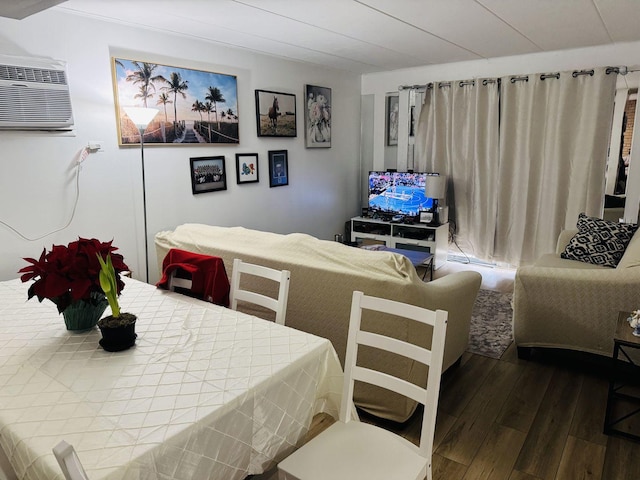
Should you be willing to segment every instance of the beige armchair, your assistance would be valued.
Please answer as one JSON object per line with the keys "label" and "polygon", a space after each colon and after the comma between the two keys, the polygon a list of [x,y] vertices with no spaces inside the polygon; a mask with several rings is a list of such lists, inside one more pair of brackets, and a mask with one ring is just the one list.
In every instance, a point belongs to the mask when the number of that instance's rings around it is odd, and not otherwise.
{"label": "beige armchair", "polygon": [[640,233],[635,234],[616,268],[603,267],[572,260],[563,259],[559,256],[577,230],[565,230],[559,236],[555,254],[544,255],[532,266],[519,267],[516,273],[514,291],[514,339],[521,357],[527,356],[531,347],[547,347],[574,350],[609,356],[613,349],[613,337],[619,311],[632,311],[640,308]]}

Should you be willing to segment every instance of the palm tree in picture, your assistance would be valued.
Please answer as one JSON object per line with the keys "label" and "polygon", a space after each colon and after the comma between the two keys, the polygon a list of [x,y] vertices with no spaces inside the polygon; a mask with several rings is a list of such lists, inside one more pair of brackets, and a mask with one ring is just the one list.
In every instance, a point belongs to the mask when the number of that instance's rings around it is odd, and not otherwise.
{"label": "palm tree in picture", "polygon": [[154,81],[167,81],[162,75],[154,75],[154,71],[159,65],[150,63],[133,61],[132,63],[137,69],[132,73],[127,75],[126,80],[135,84],[140,84],[140,94],[136,95],[136,98],[143,98],[145,109],[147,106],[147,98],[151,97],[154,92],[155,94],[155,88]]}
{"label": "palm tree in picture", "polygon": [[172,72],[169,79],[164,81],[169,85],[164,87],[162,89],[174,94],[174,123],[178,123],[177,114],[177,95],[180,94],[184,98],[186,98],[186,94],[184,93],[188,88],[188,81],[182,79],[180,73],[176,72]]}
{"label": "palm tree in picture", "polygon": [[202,116],[202,112],[206,110],[205,106],[201,101],[197,100],[192,104],[192,111],[197,112],[200,116],[200,120],[202,123],[203,119]]}
{"label": "palm tree in picture", "polygon": [[204,102],[205,110],[203,110],[207,112],[207,120],[210,124],[210,114],[213,110],[213,104],[209,101]]}
{"label": "palm tree in picture", "polygon": [[143,102],[146,108],[147,103],[147,99],[153,97],[153,93],[150,93],[148,87],[147,89],[144,85],[140,85],[139,88],[139,93],[138,93],[133,97],[135,98],[139,98],[143,99]]}
{"label": "palm tree in picture", "polygon": [[214,109],[216,116],[217,129],[220,130],[220,124],[217,113],[217,103],[225,103],[226,101],[223,96],[219,88],[210,86],[208,88],[208,92],[205,99],[213,103]]}
{"label": "palm tree in picture", "polygon": [[165,118],[165,124],[167,121],[167,114],[166,105],[169,104],[173,103],[173,102],[165,92],[164,92],[160,94],[156,103],[156,105],[163,105]]}

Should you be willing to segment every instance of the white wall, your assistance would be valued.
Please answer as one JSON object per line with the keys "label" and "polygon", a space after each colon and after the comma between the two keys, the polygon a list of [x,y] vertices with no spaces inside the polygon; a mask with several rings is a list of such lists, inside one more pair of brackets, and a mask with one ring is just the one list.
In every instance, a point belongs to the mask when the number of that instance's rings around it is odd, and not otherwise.
{"label": "white wall", "polygon": [[[397,92],[400,85],[422,85],[432,82],[503,76],[544,72],[551,72],[605,66],[626,66],[640,69],[640,42],[616,44],[612,46],[594,47],[547,53],[542,53],[429,66],[379,73],[367,74],[362,77],[362,95],[373,96],[373,118],[363,118],[363,123],[372,123],[371,129],[375,144],[368,150],[373,158],[362,158],[363,165],[372,165],[374,170],[389,167],[388,151],[384,141],[385,115],[385,96],[390,93]],[[634,222],[638,217],[638,206],[640,199],[640,176],[640,168],[636,168],[634,172],[630,170],[628,183],[632,188],[627,188],[627,207],[625,211],[625,221]],[[618,75],[618,88],[637,88],[640,75],[635,72],[626,76]],[[400,104],[400,122],[408,124],[408,107]],[[640,148],[632,150],[631,164],[640,164]],[[640,137],[640,126],[636,125],[634,140]],[[399,166],[404,159],[398,159]],[[369,125],[363,125],[364,130]]]}
{"label": "white wall", "polygon": [[[0,54],[48,57],[66,61],[75,123],[74,134],[58,134],[0,131],[0,219],[32,238],[62,227],[70,217],[74,196],[75,156],[91,140],[102,140],[105,152],[90,155],[82,165],[80,181],[81,194],[76,214],[69,228],[35,241],[27,241],[0,224],[0,281],[16,277],[17,270],[26,264],[21,258],[38,256],[44,247],[66,243],[80,236],[113,239],[137,278],[144,278],[144,256],[140,149],[118,147],[110,60],[113,56],[236,75],[238,80],[240,146],[145,146],[146,183],[151,281],[158,280],[152,234],[190,221],[227,226],[237,225],[283,233],[304,232],[327,240],[344,230],[344,222],[359,211],[360,76],[256,54],[180,36],[170,36],[58,12],[44,11],[21,21],[0,18]],[[297,138],[258,138],[256,134],[254,89],[281,91],[297,95]],[[303,88],[306,83],[332,88],[332,147],[328,149],[304,149]],[[228,190],[192,195],[189,171],[189,157],[225,155]],[[269,189],[267,150],[288,149],[289,161],[289,186]],[[235,175],[235,153],[259,153],[260,183],[237,185]]]}

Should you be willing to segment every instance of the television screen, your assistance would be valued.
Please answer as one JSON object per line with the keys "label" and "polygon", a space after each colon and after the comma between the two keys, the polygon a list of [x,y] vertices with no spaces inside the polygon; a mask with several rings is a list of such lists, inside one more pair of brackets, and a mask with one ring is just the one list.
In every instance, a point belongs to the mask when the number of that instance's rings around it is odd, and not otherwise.
{"label": "television screen", "polygon": [[369,193],[368,207],[370,212],[376,212],[382,214],[410,216],[418,216],[420,211],[433,209],[433,199],[425,197],[425,179],[428,173],[388,172],[377,172],[371,171],[369,175]]}

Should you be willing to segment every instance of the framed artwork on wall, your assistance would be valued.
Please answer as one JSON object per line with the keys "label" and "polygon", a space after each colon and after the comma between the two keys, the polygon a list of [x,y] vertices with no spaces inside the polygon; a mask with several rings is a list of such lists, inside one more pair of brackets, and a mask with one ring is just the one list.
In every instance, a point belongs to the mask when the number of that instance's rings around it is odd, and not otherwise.
{"label": "framed artwork on wall", "polygon": [[239,144],[239,132],[237,78],[232,75],[204,71],[127,59],[112,57],[112,72],[119,146],[140,145],[140,135],[138,129],[126,114],[125,108],[132,106],[158,109],[158,113],[144,132],[144,144],[177,145],[209,144]]}
{"label": "framed artwork on wall", "polygon": [[258,157],[258,153],[244,153],[240,154],[236,154],[236,175],[238,184],[253,183],[259,182]]}
{"label": "framed artwork on wall", "polygon": [[268,151],[269,169],[269,179],[270,187],[275,187],[288,185],[288,154],[287,150]]}
{"label": "framed artwork on wall", "polygon": [[306,101],[305,122],[305,146],[308,148],[331,148],[331,89],[329,88],[310,85],[305,85],[305,97]]}
{"label": "framed artwork on wall", "polygon": [[391,95],[387,96],[386,107],[386,127],[387,146],[394,146],[398,144],[398,123],[399,101],[399,95]]}
{"label": "framed artwork on wall", "polygon": [[255,90],[256,113],[257,133],[258,137],[296,137],[297,133],[296,100],[295,95],[278,92],[262,90]]}
{"label": "framed artwork on wall", "polygon": [[227,189],[225,161],[225,156],[212,156],[208,157],[198,157],[190,158],[190,170],[192,189],[193,195],[202,193]]}

